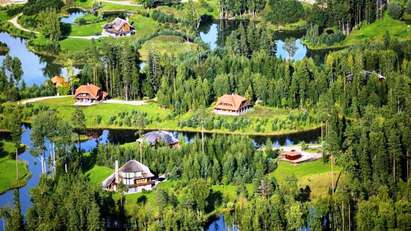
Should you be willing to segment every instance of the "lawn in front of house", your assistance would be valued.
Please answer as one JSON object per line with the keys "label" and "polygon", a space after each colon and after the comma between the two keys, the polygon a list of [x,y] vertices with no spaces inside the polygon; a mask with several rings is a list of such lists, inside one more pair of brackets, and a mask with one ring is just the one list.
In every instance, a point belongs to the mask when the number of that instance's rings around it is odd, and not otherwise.
{"label": "lawn in front of house", "polygon": [[10,153],[14,154],[15,150],[15,145],[10,142],[2,140],[0,143],[0,194],[10,189],[20,187],[26,184],[27,180],[31,177],[26,163],[20,160],[17,162],[18,166],[19,179],[17,183],[16,176],[16,160],[11,159]]}
{"label": "lawn in front of house", "polygon": [[114,173],[114,169],[112,169],[108,167],[95,165],[94,167],[86,172],[86,174],[89,178],[91,184],[96,186],[100,186],[103,181],[109,176]]}
{"label": "lawn in front of house", "polygon": [[[189,125],[188,121],[192,119],[195,112],[187,112],[181,115],[174,115],[171,109],[162,107],[158,104],[154,102],[150,102],[140,106],[117,104],[111,104],[103,103],[81,108],[85,114],[86,118],[86,126],[89,128],[130,128],[139,129],[136,125],[131,124],[129,117],[133,111],[140,111],[146,113],[146,129],[160,129],[171,130],[194,131],[201,131],[201,127],[197,124]],[[260,134],[281,134],[306,130],[315,128],[319,125],[312,122],[298,125],[292,129],[291,125],[298,124],[289,115],[301,113],[297,110],[278,109],[262,106],[256,106],[254,112],[240,116],[229,116],[213,115],[211,106],[207,111],[208,114],[207,119],[211,119],[215,122],[227,124],[218,128],[214,127],[208,128],[208,132],[225,133]],[[57,110],[63,119],[70,121],[73,113],[75,111],[74,100],[73,96],[68,97],[49,99],[33,103],[34,106],[45,105]],[[237,124],[235,129],[231,129],[232,124]],[[100,116],[101,120],[98,124],[97,118]],[[120,115],[125,113],[127,116]],[[275,124],[274,128],[272,123]]]}
{"label": "lawn in front of house", "polygon": [[102,33],[104,25],[108,23],[106,21],[102,21],[100,22],[82,25],[76,24],[72,24],[71,27],[71,31],[69,35],[72,36],[88,36],[99,35]]}

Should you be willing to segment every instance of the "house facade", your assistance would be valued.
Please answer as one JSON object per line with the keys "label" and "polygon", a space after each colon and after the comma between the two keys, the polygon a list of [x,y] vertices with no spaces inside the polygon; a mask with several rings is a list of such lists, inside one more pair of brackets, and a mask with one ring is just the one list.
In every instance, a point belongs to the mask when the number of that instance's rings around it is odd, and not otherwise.
{"label": "house facade", "polygon": [[234,115],[236,116],[241,115],[249,111],[252,107],[252,106],[249,100],[244,97],[241,96],[236,94],[227,94],[218,98],[217,102],[214,108],[214,112],[215,114],[226,115]]}
{"label": "house facade", "polygon": [[102,184],[103,189],[110,191],[119,191],[119,185],[122,184],[126,193],[135,193],[140,192],[143,190],[151,190],[156,184],[154,180],[154,175],[147,166],[135,160],[131,160],[126,163],[120,168],[118,166],[118,161],[115,162],[115,172],[104,180]]}
{"label": "house facade", "polygon": [[114,37],[121,36],[125,36],[133,34],[135,32],[135,28],[126,20],[118,17],[109,23],[104,26],[104,30],[103,32],[108,35]]}
{"label": "house facade", "polygon": [[91,104],[102,101],[108,98],[108,94],[95,85],[91,84],[86,84],[88,85],[82,85],[76,89],[75,94],[76,105],[77,104],[81,104],[86,105]]}

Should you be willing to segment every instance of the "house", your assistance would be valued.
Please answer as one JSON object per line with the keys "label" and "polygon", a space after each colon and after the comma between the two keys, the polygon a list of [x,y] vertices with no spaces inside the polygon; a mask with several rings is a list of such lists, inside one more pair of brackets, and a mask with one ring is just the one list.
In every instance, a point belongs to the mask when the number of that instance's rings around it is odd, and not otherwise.
{"label": "house", "polygon": [[145,134],[140,138],[136,141],[139,142],[146,142],[152,146],[161,145],[169,145],[167,146],[178,148],[179,146],[179,141],[177,138],[176,139],[172,133],[165,131],[153,131]]}
{"label": "house", "polygon": [[95,85],[91,84],[86,84],[88,85],[82,85],[76,89],[75,94],[76,104],[80,104],[87,105],[102,101],[108,98],[108,94]]}
{"label": "house", "polygon": [[301,158],[302,156],[301,152],[297,150],[293,149],[292,149],[288,151],[285,151],[283,154],[283,156],[287,159],[293,161]]}
{"label": "house", "polygon": [[126,36],[132,34],[134,34],[135,30],[135,28],[126,20],[118,17],[109,23],[104,26],[104,33],[106,33],[106,34],[114,37],[121,36]]}
{"label": "house", "polygon": [[119,191],[119,185],[122,184],[124,188],[126,193],[135,193],[140,192],[143,190],[151,190],[156,184],[154,180],[154,175],[147,166],[135,160],[131,160],[126,163],[120,168],[118,166],[118,161],[115,162],[115,172],[104,180],[102,184],[103,189],[110,191]]}
{"label": "house", "polygon": [[235,94],[226,94],[218,98],[216,105],[214,108],[214,112],[215,114],[226,115],[241,115],[247,112],[252,106],[249,100],[239,95]]}
{"label": "house", "polygon": [[51,82],[53,83],[55,87],[66,87],[70,84],[67,82],[66,82],[65,78],[61,76],[53,76],[55,77],[51,78]]}
{"label": "house", "polygon": [[303,151],[300,147],[296,146],[287,146],[282,148],[283,149],[279,157],[280,160],[289,162],[293,164],[297,164],[305,162],[317,160],[322,158],[322,153],[320,152],[316,152],[318,153]]}

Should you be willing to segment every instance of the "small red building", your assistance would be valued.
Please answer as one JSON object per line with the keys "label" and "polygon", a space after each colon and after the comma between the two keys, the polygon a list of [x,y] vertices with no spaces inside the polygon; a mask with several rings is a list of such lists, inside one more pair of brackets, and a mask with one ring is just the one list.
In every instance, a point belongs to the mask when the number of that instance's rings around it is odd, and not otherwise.
{"label": "small red building", "polygon": [[302,153],[294,149],[293,149],[289,151],[285,151],[283,154],[284,157],[289,160],[296,160],[301,158],[302,157]]}

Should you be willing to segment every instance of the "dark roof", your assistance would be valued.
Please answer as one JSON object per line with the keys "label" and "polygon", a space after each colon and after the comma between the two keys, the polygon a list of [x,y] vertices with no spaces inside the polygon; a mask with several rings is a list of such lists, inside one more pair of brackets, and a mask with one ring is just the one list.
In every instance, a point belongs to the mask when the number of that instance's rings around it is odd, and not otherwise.
{"label": "dark roof", "polygon": [[172,133],[165,131],[153,131],[147,133],[141,138],[137,141],[143,141],[147,142],[151,145],[154,145],[160,142],[162,142],[166,144],[171,145],[178,143],[179,141],[178,139],[174,137]]}

